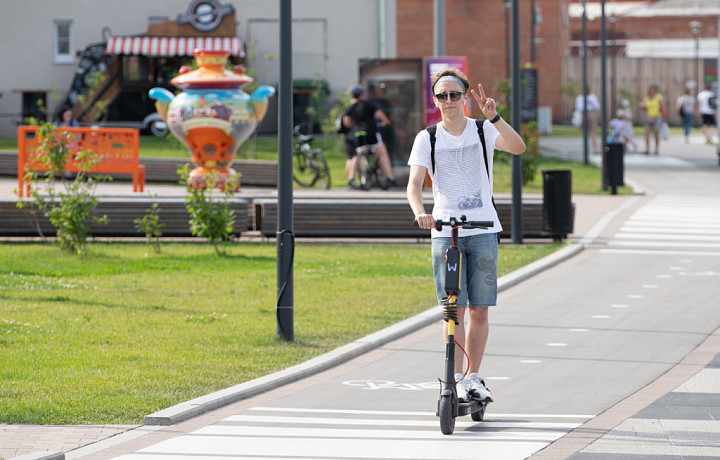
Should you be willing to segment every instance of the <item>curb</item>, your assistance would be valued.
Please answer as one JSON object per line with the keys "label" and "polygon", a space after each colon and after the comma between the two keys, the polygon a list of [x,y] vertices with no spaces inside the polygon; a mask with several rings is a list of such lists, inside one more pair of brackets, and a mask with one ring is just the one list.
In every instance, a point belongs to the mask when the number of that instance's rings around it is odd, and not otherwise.
{"label": "curb", "polygon": [[37,451],[39,452],[33,452],[12,458],[8,460],[65,460],[65,456],[63,452]]}
{"label": "curb", "polygon": [[[256,395],[269,390],[321,372],[358,356],[442,319],[442,308],[437,306],[415,316],[310,360],[281,371],[265,376],[179,404],[148,415],[144,419],[145,425],[154,425],[169,426],[218,408]],[[577,254],[586,247],[582,244],[573,244],[498,279],[498,292],[505,290]]]}

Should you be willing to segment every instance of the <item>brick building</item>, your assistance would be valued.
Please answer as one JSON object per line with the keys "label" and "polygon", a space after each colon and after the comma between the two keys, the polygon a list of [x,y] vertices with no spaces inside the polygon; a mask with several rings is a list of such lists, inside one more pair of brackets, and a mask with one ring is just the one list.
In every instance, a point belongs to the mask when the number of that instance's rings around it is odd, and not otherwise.
{"label": "brick building", "polygon": [[[605,0],[607,57],[618,56],[636,59],[650,59],[663,58],[692,60],[697,50],[700,70],[700,80],[713,80],[718,54],[718,18],[720,14],[720,0]],[[557,89],[564,83],[563,70],[574,57],[582,54],[582,0],[519,0],[519,37],[521,66],[530,61],[533,42],[538,70],[538,106],[549,106],[556,122],[568,112]],[[481,81],[487,88],[499,78],[509,76],[511,18],[508,7],[512,1],[445,0],[446,16],[445,54],[467,56],[469,76],[473,85]],[[401,58],[428,56],[433,55],[433,17],[432,2],[425,0],[397,0],[397,56]],[[600,22],[601,2],[587,1],[587,42],[589,55],[596,56],[600,54]],[[535,4],[539,20],[534,25],[534,41],[532,8]],[[695,36],[690,25],[694,20],[700,25]],[[644,81],[633,91],[641,93]]]}
{"label": "brick building", "polygon": [[[499,1],[446,0],[446,54],[467,56],[469,76],[472,84],[482,83],[488,90],[497,79],[509,77],[510,61],[510,11]],[[570,36],[568,9],[569,0],[535,0],[542,10],[542,22],[536,25],[535,38],[537,61],[539,65],[538,78],[538,105],[551,107],[553,113],[560,113],[560,99],[557,92],[561,79],[561,68],[562,56],[568,53]],[[425,0],[397,0],[397,55],[401,58],[429,56],[434,53],[432,3]],[[530,61],[531,21],[530,1],[523,0],[519,11],[520,33],[520,65]]]}

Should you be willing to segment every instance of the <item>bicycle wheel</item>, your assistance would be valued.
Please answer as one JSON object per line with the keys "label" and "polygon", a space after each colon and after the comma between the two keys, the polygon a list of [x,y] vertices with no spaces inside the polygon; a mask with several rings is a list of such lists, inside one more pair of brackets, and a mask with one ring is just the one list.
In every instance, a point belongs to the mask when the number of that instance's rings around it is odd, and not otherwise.
{"label": "bicycle wheel", "polygon": [[374,185],[382,189],[382,190],[386,190],[389,188],[389,184],[385,175],[385,174],[380,166],[377,158],[376,157],[372,159],[373,167],[374,172],[375,170],[374,177]]}
{"label": "bicycle wheel", "polygon": [[449,435],[453,433],[455,425],[455,418],[453,412],[453,398],[455,397],[452,393],[451,395],[441,396],[439,401],[438,416],[439,414],[441,432],[445,435]]}
{"label": "bicycle wheel", "polygon": [[363,154],[358,156],[358,164],[357,166],[359,179],[358,183],[359,187],[363,190],[370,190],[372,187],[374,179],[374,172],[369,162],[367,155]]}
{"label": "bicycle wheel", "polygon": [[296,183],[301,186],[308,187],[312,187],[317,179],[317,175],[315,170],[313,167],[313,160],[304,154],[306,153],[296,149],[293,153],[293,177]]}
{"label": "bicycle wheel", "polygon": [[317,171],[317,176],[316,181],[325,189],[331,189],[331,178],[329,168],[326,160],[323,153],[321,149],[313,149],[313,157]]}

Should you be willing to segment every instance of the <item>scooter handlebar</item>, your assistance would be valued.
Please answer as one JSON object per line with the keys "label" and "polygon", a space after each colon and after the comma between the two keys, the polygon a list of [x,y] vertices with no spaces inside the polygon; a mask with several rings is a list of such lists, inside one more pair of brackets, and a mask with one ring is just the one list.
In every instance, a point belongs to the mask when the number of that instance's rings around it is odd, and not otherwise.
{"label": "scooter handlebar", "polygon": [[[436,230],[440,231],[443,226],[458,227],[466,229],[486,229],[491,228],[495,225],[493,221],[468,221],[464,215],[459,219],[454,217],[450,217],[447,221],[440,220],[436,220]],[[418,226],[417,220],[414,220],[414,225]]]}

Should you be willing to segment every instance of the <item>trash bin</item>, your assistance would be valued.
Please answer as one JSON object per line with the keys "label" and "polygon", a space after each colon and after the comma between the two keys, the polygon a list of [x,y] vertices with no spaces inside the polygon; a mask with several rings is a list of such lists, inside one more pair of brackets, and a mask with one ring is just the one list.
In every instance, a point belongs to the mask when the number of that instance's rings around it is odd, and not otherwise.
{"label": "trash bin", "polygon": [[606,187],[610,187],[613,195],[617,194],[617,187],[624,185],[624,145],[621,143],[607,143],[604,151],[603,166],[603,183]]}
{"label": "trash bin", "polygon": [[571,198],[572,193],[571,184],[571,170],[543,170],[543,230],[552,234],[554,239],[559,240],[566,239],[568,234],[573,233],[573,218]]}

